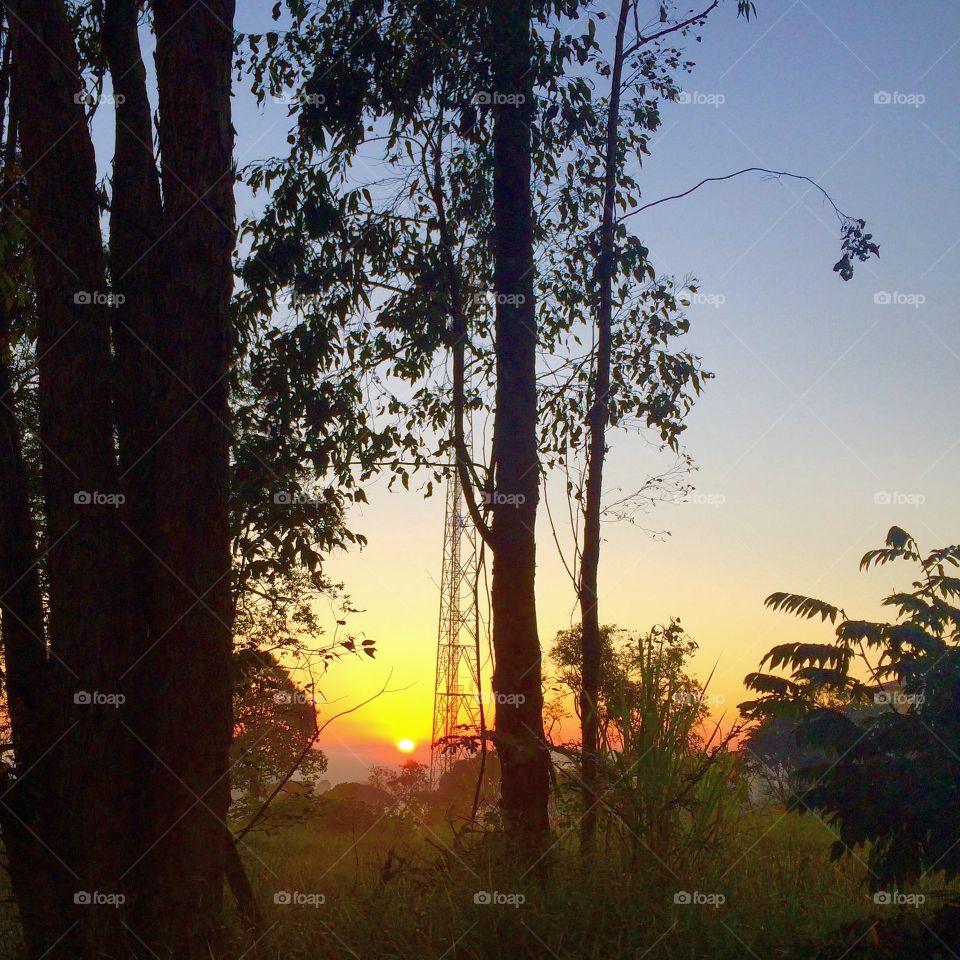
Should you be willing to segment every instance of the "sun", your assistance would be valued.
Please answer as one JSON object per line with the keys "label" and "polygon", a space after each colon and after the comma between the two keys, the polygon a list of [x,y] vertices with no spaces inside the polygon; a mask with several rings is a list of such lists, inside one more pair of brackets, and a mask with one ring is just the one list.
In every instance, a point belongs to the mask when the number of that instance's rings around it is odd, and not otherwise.
{"label": "sun", "polygon": [[405,738],[398,741],[396,745],[398,750],[404,753],[412,753],[415,749],[415,744],[410,738]]}

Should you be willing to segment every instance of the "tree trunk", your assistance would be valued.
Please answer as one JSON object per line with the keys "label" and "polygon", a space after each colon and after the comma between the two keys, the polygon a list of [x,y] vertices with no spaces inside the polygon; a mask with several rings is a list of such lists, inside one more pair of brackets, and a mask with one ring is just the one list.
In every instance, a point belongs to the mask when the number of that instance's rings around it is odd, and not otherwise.
{"label": "tree trunk", "polygon": [[155,456],[164,473],[154,493],[157,537],[151,546],[158,559],[151,622],[156,638],[138,666],[148,711],[156,720],[146,744],[154,757],[140,843],[149,852],[138,865],[138,881],[144,894],[136,929],[159,957],[196,958],[217,952],[226,858],[224,835],[229,795],[228,751],[231,737],[231,564],[228,514],[230,337],[228,311],[232,287],[232,251],[235,242],[232,169],[231,78],[233,4],[229,1],[158,0],[154,5],[163,189],[161,323],[158,330],[158,439]]}
{"label": "tree trunk", "polygon": [[[151,619],[158,582],[155,555],[157,536],[155,492],[164,481],[157,462],[157,374],[159,366],[156,324],[158,313],[156,292],[162,266],[159,249],[162,213],[159,174],[153,153],[153,128],[138,34],[138,4],[133,0],[106,0],[101,40],[115,95],[115,142],[109,230],[109,266],[117,303],[111,313],[113,341],[113,408],[117,434],[119,482],[126,499],[118,511],[123,530],[120,561],[126,574],[118,587],[122,628],[137,639],[126,670],[130,686],[136,691],[125,711],[126,734],[117,746],[133,776],[129,777],[126,807],[139,811],[145,809],[154,788],[149,776],[156,759],[151,754],[157,704],[142,693],[142,687],[152,688],[154,681],[143,669],[143,659],[161,638]],[[130,861],[124,867],[132,929],[141,937],[138,920],[143,908],[138,899],[160,896],[154,888],[141,889],[138,859],[152,842],[138,838]]]}
{"label": "tree trunk", "polygon": [[[46,802],[33,768],[45,749],[47,676],[46,645],[35,530],[29,502],[29,480],[18,420],[12,370],[12,343],[14,311],[8,301],[0,302],[0,638],[4,654],[6,706],[11,720],[14,766],[6,771],[17,779],[6,781],[0,806],[0,823],[13,891],[20,904],[21,925],[28,952],[38,956],[48,944],[46,931],[57,927],[60,907],[53,896],[48,857],[41,841],[43,826],[39,812]],[[6,127],[2,184],[4,203],[0,211],[0,232],[5,233],[10,220],[18,214],[14,170],[17,122],[11,91],[11,44],[4,42],[0,72],[0,132]],[[17,283],[16,251],[8,246],[2,268]]]}
{"label": "tree trunk", "polygon": [[497,379],[493,458],[494,474],[492,537],[492,609],[495,667],[492,686],[496,695],[495,740],[502,773],[501,806],[509,829],[525,847],[541,848],[548,834],[549,754],[544,738],[542,715],[541,659],[535,603],[535,527],[540,481],[537,445],[536,361],[537,329],[534,295],[533,224],[531,169],[533,98],[530,0],[493,0],[490,4],[494,113],[494,232]]}
{"label": "tree trunk", "polygon": [[[223,841],[229,793],[227,758],[231,733],[228,448],[229,305],[234,244],[230,107],[233,4],[155,3],[165,207],[161,207],[134,4],[111,0],[105,11],[104,47],[119,98],[111,236],[111,274],[122,302],[107,302],[93,150],[84,114],[76,52],[62,0],[20,0],[11,6],[14,59],[22,105],[24,167],[29,173],[30,228],[37,281],[39,392],[49,580],[49,701],[41,716],[27,719],[20,695],[14,723],[17,742],[37,736],[50,748],[29,777],[43,786],[38,822],[45,858],[31,878],[26,852],[8,842],[12,873],[31,882],[17,885],[26,923],[49,902],[55,905],[28,949],[51,958],[125,956],[143,949],[162,959],[206,957],[216,951],[227,850]],[[9,658],[11,692],[39,691],[37,666],[18,666]],[[83,903],[79,893],[126,896],[126,910]],[[92,695],[125,696],[129,711],[89,704]],[[14,514],[16,547],[33,544]],[[16,489],[6,471],[0,495]]]}
{"label": "tree trunk", "polygon": [[238,912],[248,933],[252,937],[254,944],[258,942],[262,925],[262,917],[256,896],[240,855],[234,836],[229,830],[225,828],[225,871],[227,880],[236,901]]}
{"label": "tree trunk", "polygon": [[618,134],[624,43],[630,0],[621,0],[608,109],[604,163],[605,175],[599,261],[596,275],[598,284],[597,349],[592,393],[588,416],[588,455],[584,517],[584,543],[578,591],[581,610],[583,675],[580,702],[582,745],[582,776],[584,796],[584,814],[581,823],[581,847],[587,853],[593,848],[596,834],[599,733],[598,724],[598,705],[602,651],[598,604],[598,575],[601,547],[601,520],[603,477],[609,409],[612,325],[612,294],[614,270],[615,202],[618,165]]}
{"label": "tree trunk", "polygon": [[115,365],[114,387],[120,474],[130,509],[121,515],[145,539],[149,537],[147,523],[152,513],[151,492],[156,432],[156,384],[158,364],[156,334],[156,289],[162,214],[159,174],[154,157],[151,113],[137,29],[139,6],[137,0],[107,0],[104,12],[103,44],[116,101],[115,144],[110,219],[109,263],[113,287],[121,300],[112,312]]}
{"label": "tree trunk", "polygon": [[117,746],[124,738],[122,709],[97,704],[94,698],[126,696],[122,677],[129,641],[116,627],[118,518],[110,499],[118,493],[108,372],[110,363],[109,322],[93,148],[85,118],[76,51],[62,0],[17,0],[8,4],[19,115],[30,119],[19,126],[29,193],[29,229],[36,282],[40,419],[49,591],[49,700],[42,735],[50,747],[30,775],[43,785],[44,806],[40,810],[52,890],[63,919],[46,932],[51,957],[119,953],[125,935],[117,909],[89,905],[80,894],[121,894],[116,885],[129,859],[122,800],[125,770]]}

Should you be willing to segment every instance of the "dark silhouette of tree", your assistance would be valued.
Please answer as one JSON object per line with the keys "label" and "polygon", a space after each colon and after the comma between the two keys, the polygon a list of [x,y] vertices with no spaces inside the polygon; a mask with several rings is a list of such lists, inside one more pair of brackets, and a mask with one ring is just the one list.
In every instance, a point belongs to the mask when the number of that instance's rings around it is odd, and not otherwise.
{"label": "dark silhouette of tree", "polygon": [[[231,747],[231,787],[244,792],[244,802],[262,802],[268,792],[297,762],[307,745],[313,742],[317,728],[314,689],[297,684],[272,654],[249,648],[234,653],[234,735]],[[297,771],[305,780],[312,781],[327,768],[326,756],[318,749],[312,749]]]}
{"label": "dark silhouette of tree", "polygon": [[392,797],[395,804],[395,813],[399,816],[407,816],[421,822],[426,814],[429,801],[429,767],[409,757],[399,768],[375,766],[371,769],[368,779],[369,784],[384,791]]}
{"label": "dark silhouette of tree", "polygon": [[[389,393],[384,412],[397,415],[403,427],[390,437],[417,465],[431,465],[415,434],[445,427],[445,447],[454,446],[472,514],[493,553],[495,687],[516,694],[498,713],[495,737],[502,756],[504,810],[511,827],[531,836],[545,834],[549,758],[542,736],[539,650],[534,609],[534,525],[538,493],[536,354],[538,343],[533,264],[532,139],[534,72],[547,74],[545,45],[534,46],[532,7],[450,6],[445,48],[460,54],[440,53],[436,43],[437,10],[423,13],[417,5],[384,11],[377,4],[333,4],[319,14],[293,11],[303,34],[319,39],[319,48],[305,52],[299,40],[267,39],[269,53],[260,57],[252,48],[252,71],[264,92],[288,81],[292,64],[303,70],[307,78],[297,94],[298,133],[295,156],[289,164],[266,165],[252,173],[255,186],[280,182],[273,205],[257,226],[258,249],[245,270],[248,280],[272,272],[271,289],[293,288],[309,322],[296,330],[318,330],[340,317],[351,368],[384,368],[419,386],[412,403],[402,404]],[[369,188],[348,186],[342,171],[367,137],[367,127],[382,133],[389,162],[409,154],[410,215],[391,199],[376,207]],[[464,441],[465,412],[481,402],[465,381],[466,349],[472,339],[487,333],[496,344],[472,369],[496,394],[492,465],[480,473],[468,459]],[[440,349],[453,355],[453,398],[420,387]],[[312,250],[287,239],[293,222],[316,244]],[[477,294],[492,287],[496,301],[492,323]],[[328,155],[319,178],[313,152]],[[270,309],[271,302],[250,297],[254,309]],[[442,144],[452,136],[460,141],[452,153]],[[396,469],[405,485],[409,479],[404,465]],[[308,204],[291,203],[307,190]],[[309,303],[319,293],[323,308]],[[409,291],[397,281],[410,278]],[[264,38],[249,38],[254,49]],[[351,330],[352,313],[361,318]]]}
{"label": "dark silhouette of tree", "polygon": [[537,846],[548,833],[549,754],[543,737],[541,663],[535,601],[536,544],[535,532],[539,487],[536,381],[537,317],[534,296],[534,219],[531,189],[533,101],[532,7],[530,0],[505,3],[489,2],[493,105],[493,226],[494,288],[498,298],[496,313],[496,397],[493,456],[493,507],[489,538],[493,553],[491,594],[495,659],[493,690],[497,697],[495,739],[502,775],[502,807],[510,827]]}
{"label": "dark silhouette of tree", "polygon": [[[4,588],[23,584],[3,601],[4,646],[16,762],[15,788],[5,802],[4,835],[28,950],[33,957],[127,956],[132,936],[158,955],[206,956],[217,937],[227,847],[224,819],[229,800],[231,563],[228,489],[231,255],[234,244],[230,122],[231,2],[196,5],[162,0],[154,4],[161,174],[152,155],[153,133],[138,42],[136,6],[119,0],[103,10],[69,11],[60,0],[27,0],[6,6],[14,96],[7,141],[18,145],[29,197],[25,213],[4,193],[4,216],[26,224],[35,294],[37,388],[43,488],[43,551],[38,553],[23,506],[23,473],[15,456],[1,491],[16,520],[3,528]],[[99,228],[102,201],[85,110],[97,95],[84,93],[84,72],[100,40],[119,108],[108,259]],[[100,910],[88,902],[96,891],[122,902],[122,909]],[[7,428],[4,441],[16,446],[16,433]]]}
{"label": "dark silhouette of tree", "polygon": [[[583,527],[571,571],[580,606],[584,652],[580,713],[583,744],[582,769],[585,808],[581,832],[582,847],[589,852],[596,825],[596,751],[598,744],[596,701],[599,689],[602,647],[599,622],[599,573],[607,433],[632,414],[642,426],[658,430],[662,443],[676,450],[686,414],[708,375],[701,371],[698,358],[667,350],[668,341],[687,330],[672,283],[657,280],[644,245],[626,231],[626,220],[663,200],[641,205],[638,183],[624,172],[628,157],[642,163],[649,135],[660,123],[658,100],[674,100],[680,90],[673,75],[694,66],[673,43],[701,29],[720,3],[712,2],[698,12],[676,13],[671,4],[660,4],[658,22],[642,28],[638,0],[625,0],[620,4],[611,54],[606,57],[592,30],[581,62],[591,63],[599,77],[610,78],[607,98],[595,102],[588,84],[573,84],[559,114],[577,117],[569,133],[560,122],[555,147],[573,142],[577,177],[571,185],[548,165],[549,177],[561,184],[560,222],[570,242],[557,244],[569,261],[563,265],[560,302],[568,307],[571,301],[589,315],[593,342],[582,398],[586,436],[583,444],[584,482],[577,488],[568,483]],[[812,182],[832,206],[841,224],[842,260],[833,268],[845,280],[852,278],[853,260],[866,260],[880,251],[862,221],[846,216],[818,184],[796,174],[763,171]],[[569,378],[555,388],[557,405],[571,403]],[[630,282],[646,292],[646,301],[630,303]],[[748,20],[755,12],[753,4],[739,1],[736,12]],[[592,267],[588,277],[577,277],[580,261]],[[597,225],[585,231],[583,221],[589,218]]]}

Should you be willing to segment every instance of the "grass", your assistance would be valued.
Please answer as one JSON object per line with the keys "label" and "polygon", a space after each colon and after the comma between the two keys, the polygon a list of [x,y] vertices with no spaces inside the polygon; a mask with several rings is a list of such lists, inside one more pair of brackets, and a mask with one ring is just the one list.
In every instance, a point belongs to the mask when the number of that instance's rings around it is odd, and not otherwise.
{"label": "grass", "polygon": [[[630,845],[620,840],[603,845],[595,862],[585,867],[576,850],[576,829],[561,832],[545,863],[549,869],[527,873],[507,866],[496,835],[479,833],[456,839],[449,827],[372,816],[334,825],[282,803],[264,827],[249,835],[242,852],[265,916],[257,943],[229,916],[232,944],[227,956],[249,960],[310,960],[357,957],[366,960],[747,960],[892,960],[959,956],[960,946],[928,926],[941,899],[930,884],[923,908],[876,905],[866,887],[867,867],[854,856],[830,862],[831,831],[813,816],[748,810],[726,829],[721,847],[686,851],[681,862],[661,863],[652,855],[634,864]],[[14,906],[6,900],[0,913],[0,957],[17,957],[21,950]],[[702,895],[712,902],[684,904],[673,902],[678,891]],[[502,894],[500,903],[475,903],[479,892]]]}
{"label": "grass", "polygon": [[[519,960],[526,958],[668,960],[817,957],[819,945],[849,926],[851,943],[877,919],[895,917],[899,908],[875,905],[865,885],[866,867],[854,857],[830,863],[831,832],[811,815],[747,812],[718,849],[688,852],[684,867],[657,862],[654,856],[629,868],[624,864],[623,842],[606,847],[593,865],[585,868],[575,850],[575,831],[555,844],[542,877],[505,867],[489,836],[453,847],[451,831],[384,819],[367,828],[335,829],[311,821],[252,836],[245,857],[266,913],[260,950],[265,957],[302,958],[358,956],[366,960]],[[273,902],[277,892],[322,895],[323,903],[298,905]],[[480,890],[507,896],[508,902],[488,904],[474,902]],[[711,902],[685,905],[673,902],[679,890]]]}

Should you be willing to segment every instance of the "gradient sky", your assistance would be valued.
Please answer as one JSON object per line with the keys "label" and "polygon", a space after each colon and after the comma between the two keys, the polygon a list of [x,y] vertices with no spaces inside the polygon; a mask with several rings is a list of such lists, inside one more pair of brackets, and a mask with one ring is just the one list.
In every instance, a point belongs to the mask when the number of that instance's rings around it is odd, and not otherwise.
{"label": "gradient sky", "polygon": [[[795,181],[772,182],[757,174],[710,186],[635,217],[633,228],[647,243],[661,272],[698,276],[702,301],[689,308],[693,329],[686,342],[715,374],[690,418],[685,445],[700,467],[695,480],[702,502],[662,505],[645,523],[672,533],[663,543],[627,524],[607,524],[601,572],[601,619],[637,630],[678,615],[701,646],[693,668],[702,677],[717,665],[710,692],[725,698],[729,718],[743,695],[742,679],[772,644],[792,639],[826,640],[830,628],[765,611],[762,600],[775,589],[827,598],[862,616],[880,615],[878,600],[912,572],[895,566],[859,575],[858,558],[898,523],[929,548],[960,540],[957,478],[960,473],[960,345],[958,263],[960,256],[960,112],[960,6],[948,1],[854,3],[757,0],[758,19],[739,21],[731,0],[708,22],[701,45],[688,45],[698,67],[683,85],[693,103],[667,105],[640,178],[646,201],[681,192],[701,180],[756,164],[815,177],[846,213],[864,217],[881,246],[881,257],[859,265],[847,284],[830,270],[840,253],[837,218],[812,187]],[[379,658],[334,665],[322,687],[334,710],[348,707],[379,689],[392,670],[390,695],[333,725],[324,736],[332,780],[363,778],[370,762],[400,762],[395,741],[413,738],[419,760],[429,756],[444,501],[376,486],[352,523],[371,540],[366,550],[331,557],[329,568],[364,610],[350,625],[378,641]],[[261,109],[238,87],[235,120],[240,165],[285,151],[286,107],[269,102]],[[543,521],[539,533],[538,604],[543,642],[577,619],[572,590]],[[632,487],[663,463],[643,438],[612,435],[607,488]],[[262,5],[240,3],[240,30],[266,30]],[[108,138],[99,132],[100,159],[109,158]],[[240,214],[250,211],[250,198],[240,190]]]}
{"label": "gradient sky", "polygon": [[[960,436],[958,432],[960,337],[957,271],[960,254],[960,113],[960,9],[953,2],[887,3],[761,2],[756,22],[737,21],[731,3],[711,20],[692,56],[699,65],[684,85],[694,103],[668,105],[640,180],[648,201],[683,191],[703,178],[755,165],[804,173],[824,185],[845,212],[864,217],[882,246],[880,259],[860,265],[848,284],[831,271],[840,247],[836,217],[811,187],[749,175],[648,211],[634,228],[647,241],[661,271],[697,275],[705,303],[692,305],[689,344],[716,374],[690,418],[685,444],[700,466],[694,482],[706,502],[661,506],[646,522],[673,534],[660,543],[627,524],[608,524],[601,573],[601,619],[639,629],[678,615],[701,646],[693,669],[702,677],[717,664],[711,691],[725,698],[729,717],[743,696],[742,678],[775,642],[826,639],[830,628],[765,611],[762,600],[773,590],[790,590],[828,599],[865,616],[880,615],[878,600],[912,574],[906,567],[858,574],[858,561],[896,522],[931,548],[960,540]],[[409,735],[428,756],[442,532],[442,501],[375,488],[356,523],[371,539],[363,553],[332,558],[330,567],[368,611],[356,621],[381,647],[378,662],[334,667],[324,689],[334,699],[376,690],[392,668],[391,687],[407,687],[334,726],[327,744],[333,778],[360,775],[367,758],[396,759],[392,741]],[[576,620],[572,591],[541,516],[539,531],[538,601],[542,641]],[[658,461],[643,439],[619,435],[612,438],[608,488],[636,485]],[[924,97],[919,107],[904,102],[874,103],[878,92]],[[923,296],[921,305],[874,302],[883,293]]]}

